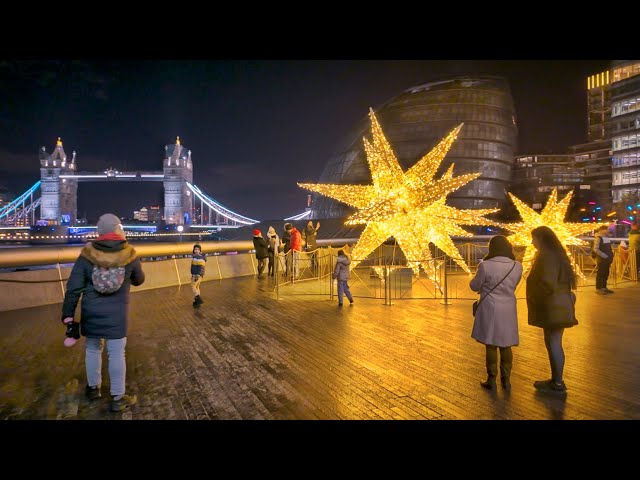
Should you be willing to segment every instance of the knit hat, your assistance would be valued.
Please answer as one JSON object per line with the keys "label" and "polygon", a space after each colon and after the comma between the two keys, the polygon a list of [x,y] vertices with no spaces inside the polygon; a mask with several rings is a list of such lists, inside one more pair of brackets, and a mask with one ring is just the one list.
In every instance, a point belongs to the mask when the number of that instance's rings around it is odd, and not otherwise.
{"label": "knit hat", "polygon": [[253,235],[255,236],[259,236],[261,235],[261,231],[258,229],[254,229],[253,231]]}
{"label": "knit hat", "polygon": [[99,219],[97,223],[97,231],[98,235],[103,235],[113,233],[124,236],[125,234],[121,224],[121,220],[113,214],[109,213],[102,215]]}

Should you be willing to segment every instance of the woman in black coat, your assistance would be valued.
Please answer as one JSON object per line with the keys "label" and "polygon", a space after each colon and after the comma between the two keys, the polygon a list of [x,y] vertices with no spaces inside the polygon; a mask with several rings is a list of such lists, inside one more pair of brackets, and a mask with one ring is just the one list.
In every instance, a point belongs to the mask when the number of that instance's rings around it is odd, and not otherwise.
{"label": "woman in black coat", "polygon": [[562,340],[564,329],[574,326],[578,323],[575,317],[575,295],[572,290],[576,287],[575,274],[565,250],[555,234],[549,227],[541,226],[531,231],[532,241],[537,250],[530,273],[527,279],[526,287],[529,324],[543,329],[545,344],[549,358],[552,376],[549,380],[534,382],[535,388],[542,390],[566,391],[566,386],[563,380],[563,372],[565,361],[565,357],[562,345]]}

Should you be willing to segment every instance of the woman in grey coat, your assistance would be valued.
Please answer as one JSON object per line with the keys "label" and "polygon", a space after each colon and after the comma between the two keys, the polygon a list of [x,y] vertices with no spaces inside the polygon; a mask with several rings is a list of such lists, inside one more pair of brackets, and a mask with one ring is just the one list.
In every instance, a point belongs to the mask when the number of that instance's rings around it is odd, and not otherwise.
{"label": "woman in grey coat", "polygon": [[563,380],[563,370],[565,362],[565,357],[562,345],[562,339],[565,328],[571,327],[577,324],[574,307],[575,295],[572,290],[576,288],[576,283],[574,271],[564,248],[555,234],[549,227],[541,226],[531,231],[532,241],[537,250],[527,282],[526,287],[528,311],[528,323],[533,326],[543,328],[545,345],[547,350],[551,368],[552,378],[548,380],[534,382],[534,387],[540,390],[566,391],[566,386]]}
{"label": "woman in grey coat", "polygon": [[490,390],[495,388],[498,366],[498,348],[500,352],[500,369],[502,386],[506,390],[510,390],[510,376],[513,358],[511,347],[518,345],[519,341],[515,290],[521,278],[523,269],[521,264],[515,260],[512,247],[508,240],[503,235],[496,235],[489,241],[489,252],[480,264],[475,276],[470,282],[470,287],[473,291],[480,292],[480,301],[475,318],[471,337],[486,346],[486,368],[488,376],[486,381],[481,382],[481,386]]}

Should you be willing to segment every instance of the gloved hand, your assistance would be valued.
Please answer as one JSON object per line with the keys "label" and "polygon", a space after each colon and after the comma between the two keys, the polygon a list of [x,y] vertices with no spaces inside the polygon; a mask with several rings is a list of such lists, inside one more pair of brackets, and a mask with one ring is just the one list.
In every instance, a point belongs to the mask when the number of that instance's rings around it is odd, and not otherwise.
{"label": "gloved hand", "polygon": [[63,323],[65,323],[67,328],[65,333],[67,338],[66,337],[64,341],[64,345],[68,347],[73,346],[80,337],[79,323],[73,321],[73,317],[68,317],[63,319]]}

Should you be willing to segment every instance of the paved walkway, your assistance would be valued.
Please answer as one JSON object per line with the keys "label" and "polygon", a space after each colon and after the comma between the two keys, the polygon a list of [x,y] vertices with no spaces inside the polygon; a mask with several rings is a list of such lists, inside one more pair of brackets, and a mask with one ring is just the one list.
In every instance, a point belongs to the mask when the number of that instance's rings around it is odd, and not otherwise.
{"label": "paved walkway", "polygon": [[56,305],[0,313],[0,419],[482,419],[640,419],[640,285],[621,284],[611,296],[596,296],[594,287],[580,288],[576,313],[581,325],[566,331],[564,344],[567,360],[564,377],[569,390],[566,396],[540,393],[531,386],[534,380],[549,378],[549,367],[541,330],[527,325],[525,300],[519,300],[520,346],[514,349],[513,392],[488,392],[478,385],[484,377],[484,346],[470,338],[472,320],[470,300],[456,300],[446,307],[437,300],[403,300],[386,307],[380,299],[356,298],[354,306],[340,308],[323,296],[286,295],[275,301],[268,279],[244,278],[207,282],[201,286],[205,305],[194,311],[189,287],[173,287],[134,293],[131,298],[132,323],[127,350],[129,392],[138,394],[140,403],[127,412],[115,414],[108,411],[108,379],[105,353],[103,399],[90,404],[84,397],[84,341],[70,349],[63,347],[64,330],[59,322],[60,306]]}

